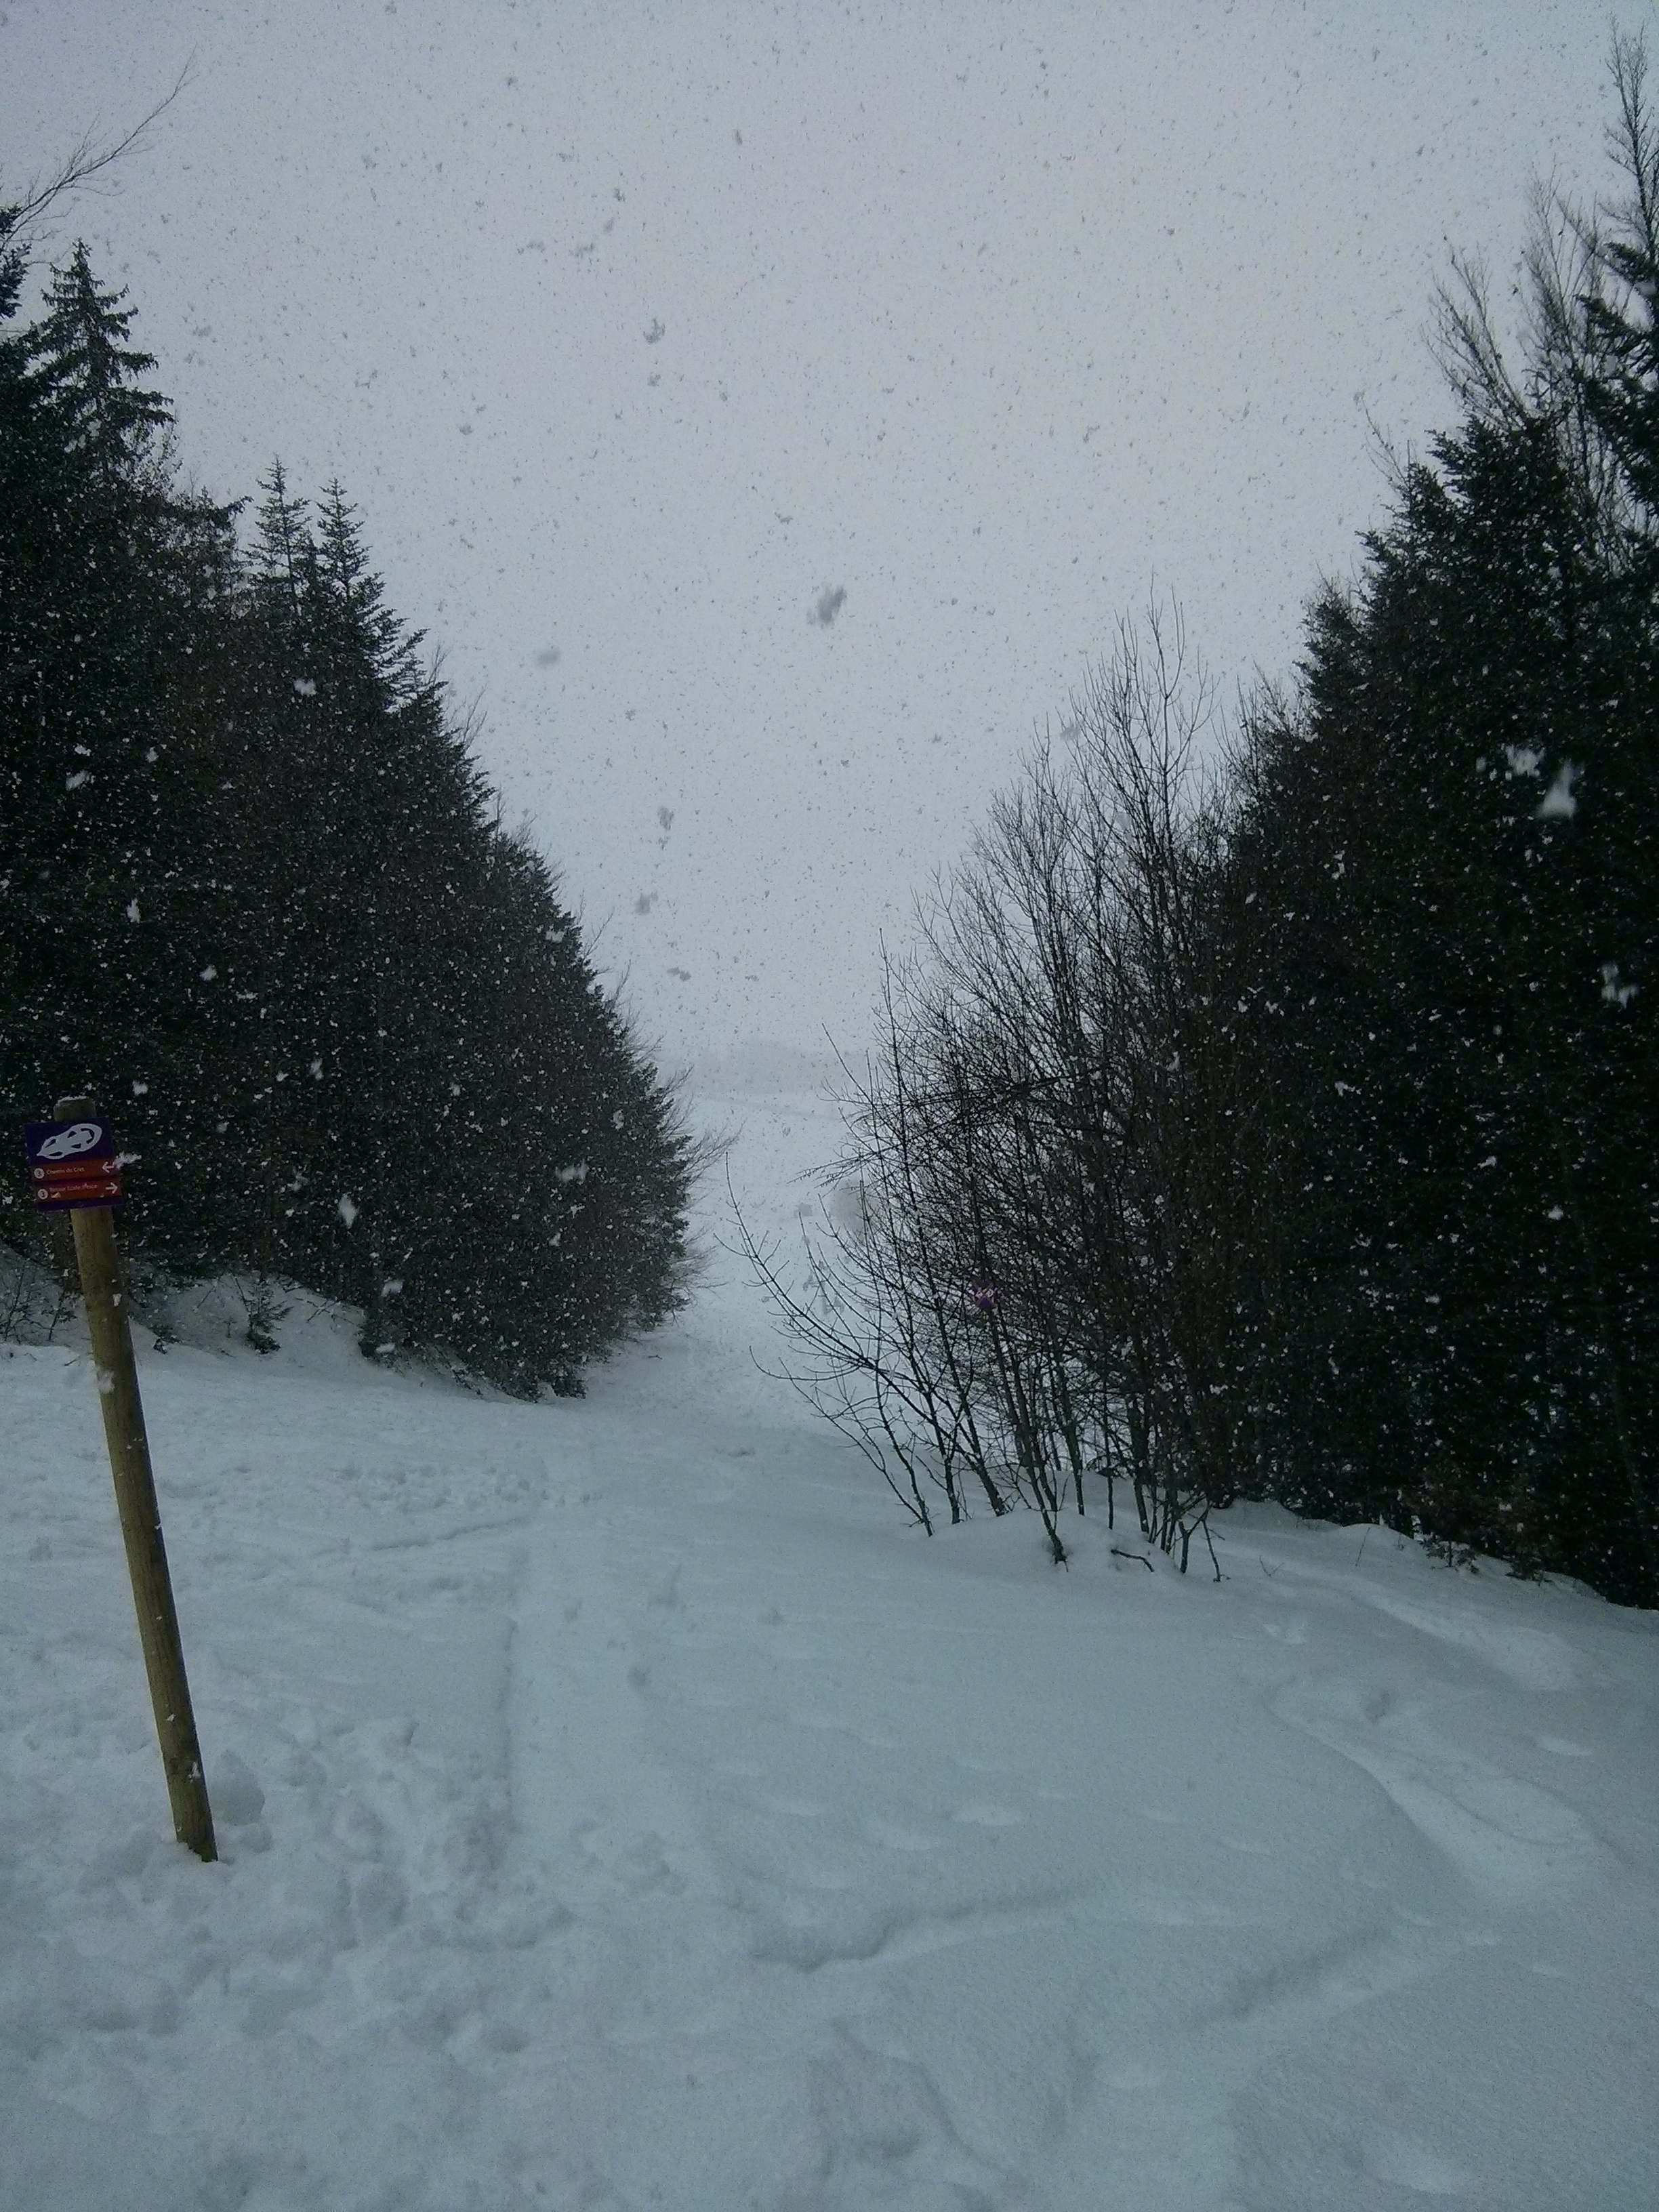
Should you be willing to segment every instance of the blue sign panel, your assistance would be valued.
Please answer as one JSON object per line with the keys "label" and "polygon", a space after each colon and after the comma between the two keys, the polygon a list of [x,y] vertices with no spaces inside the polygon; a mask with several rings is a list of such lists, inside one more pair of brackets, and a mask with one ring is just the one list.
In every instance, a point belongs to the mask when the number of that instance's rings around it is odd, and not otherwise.
{"label": "blue sign panel", "polygon": [[25,1127],[26,1162],[37,1207],[47,1210],[107,1206],[119,1201],[123,1194],[113,1130],[104,1116],[89,1115],[69,1121],[31,1122]]}

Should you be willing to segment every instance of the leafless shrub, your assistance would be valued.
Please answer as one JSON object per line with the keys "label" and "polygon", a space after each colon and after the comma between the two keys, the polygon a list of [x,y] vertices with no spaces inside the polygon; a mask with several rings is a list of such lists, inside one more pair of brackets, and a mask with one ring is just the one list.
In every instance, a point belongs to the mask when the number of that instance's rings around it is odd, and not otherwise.
{"label": "leafless shrub", "polygon": [[1176,614],[1155,608],[1069,702],[1063,740],[1040,744],[1016,787],[998,801],[970,859],[936,894],[911,956],[886,970],[881,1053],[849,1086],[842,1176],[862,1194],[857,1234],[826,1217],[796,1282],[785,1281],[775,1254],[750,1249],[793,1349],[791,1379],[875,1462],[922,1526],[932,1526],[931,1487],[957,1519],[979,1497],[1000,1512],[1015,1498],[1039,1512],[1054,1559],[1064,1560],[1063,1516],[1085,1512],[1089,1478],[1103,1485],[1109,1525],[1119,1479],[1128,1483],[1143,1534],[1183,1562],[1213,1500],[1231,1493],[1233,1407],[1228,1383],[1230,1259],[1224,1189],[1240,1119],[1225,1097],[1227,1057],[1213,1048],[1217,947],[1208,906],[1224,824],[1203,765],[1212,704]]}

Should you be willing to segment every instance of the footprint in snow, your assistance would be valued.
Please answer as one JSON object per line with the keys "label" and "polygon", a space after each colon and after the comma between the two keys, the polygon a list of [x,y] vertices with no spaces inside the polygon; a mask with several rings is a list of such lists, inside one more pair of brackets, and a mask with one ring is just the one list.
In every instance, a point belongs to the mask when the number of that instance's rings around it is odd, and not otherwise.
{"label": "footprint in snow", "polygon": [[1301,1681],[1281,1692],[1272,1704],[1277,1716],[1366,1771],[1414,1828],[1470,1879],[1490,1887],[1520,1893],[1565,1878],[1589,1866],[1598,1854],[1594,1838],[1577,1814],[1551,1793],[1468,1753],[1395,1708],[1389,1694],[1351,1681]]}
{"label": "footprint in snow", "polygon": [[619,1887],[631,1894],[641,1895],[659,1888],[675,1896],[684,1889],[684,1879],[673,1872],[664,1854],[660,1838],[648,1830],[629,1836],[595,1824],[585,1824],[575,1832],[574,1839],[586,1859]]}

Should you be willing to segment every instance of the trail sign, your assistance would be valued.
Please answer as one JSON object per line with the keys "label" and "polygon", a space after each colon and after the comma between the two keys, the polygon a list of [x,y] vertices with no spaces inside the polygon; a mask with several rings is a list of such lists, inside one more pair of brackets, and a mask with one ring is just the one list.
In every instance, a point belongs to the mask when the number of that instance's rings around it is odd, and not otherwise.
{"label": "trail sign", "polygon": [[89,1098],[67,1097],[56,1102],[57,1120],[26,1124],[26,1154],[38,1206],[72,1209],[72,1227],[89,1341],[147,1674],[176,1835],[204,1862],[216,1859],[216,1847],[162,1532],[110,1206],[121,1197],[119,1164],[110,1124]]}
{"label": "trail sign", "polygon": [[74,1119],[27,1123],[25,1128],[26,1160],[36,1206],[42,1210],[104,1207],[122,1200],[120,1166],[112,1126],[102,1115],[88,1114]]}

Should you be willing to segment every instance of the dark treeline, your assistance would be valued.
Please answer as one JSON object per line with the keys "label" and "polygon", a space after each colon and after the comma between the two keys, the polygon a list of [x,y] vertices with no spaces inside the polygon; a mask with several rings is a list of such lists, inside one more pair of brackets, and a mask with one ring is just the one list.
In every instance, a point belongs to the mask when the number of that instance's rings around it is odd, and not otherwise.
{"label": "dark treeline", "polygon": [[[0,1093],[15,1123],[82,1091],[104,1102],[133,1155],[128,1228],[138,1259],[176,1282],[233,1272],[249,1287],[252,1334],[261,1340],[273,1284],[286,1279],[362,1309],[364,1350],[440,1346],[511,1391],[574,1388],[582,1361],[672,1310],[682,1291],[690,1155],[672,1096],[634,1044],[538,854],[501,826],[463,726],[370,569],[353,512],[336,485],[310,510],[273,471],[251,525],[182,486],[168,411],[131,337],[131,310],[98,283],[82,248],[52,273],[44,314],[22,326],[23,244],[0,210]],[[22,1249],[38,1237],[18,1170],[0,1187],[0,1239]]]}
{"label": "dark treeline", "polygon": [[1255,697],[1225,733],[1172,614],[1128,629],[930,910],[918,950],[890,975],[884,1048],[857,1085],[845,1172],[862,1199],[854,1223],[817,1241],[804,1288],[767,1268],[796,1343],[795,1376],[884,1470],[917,1519],[1024,1499],[1064,1556],[1063,1516],[1129,1488],[1145,1537],[1185,1558],[1211,1507],[1242,1494],[1425,1535],[1446,1548],[1577,1575],[1620,1600],[1659,1604],[1659,148],[1638,44],[1615,52],[1617,197],[1591,216],[1545,209],[1530,258],[1523,358],[1510,368],[1467,271],[1441,302],[1457,426],[1404,467],[1353,585],[1315,602],[1295,682]]}

